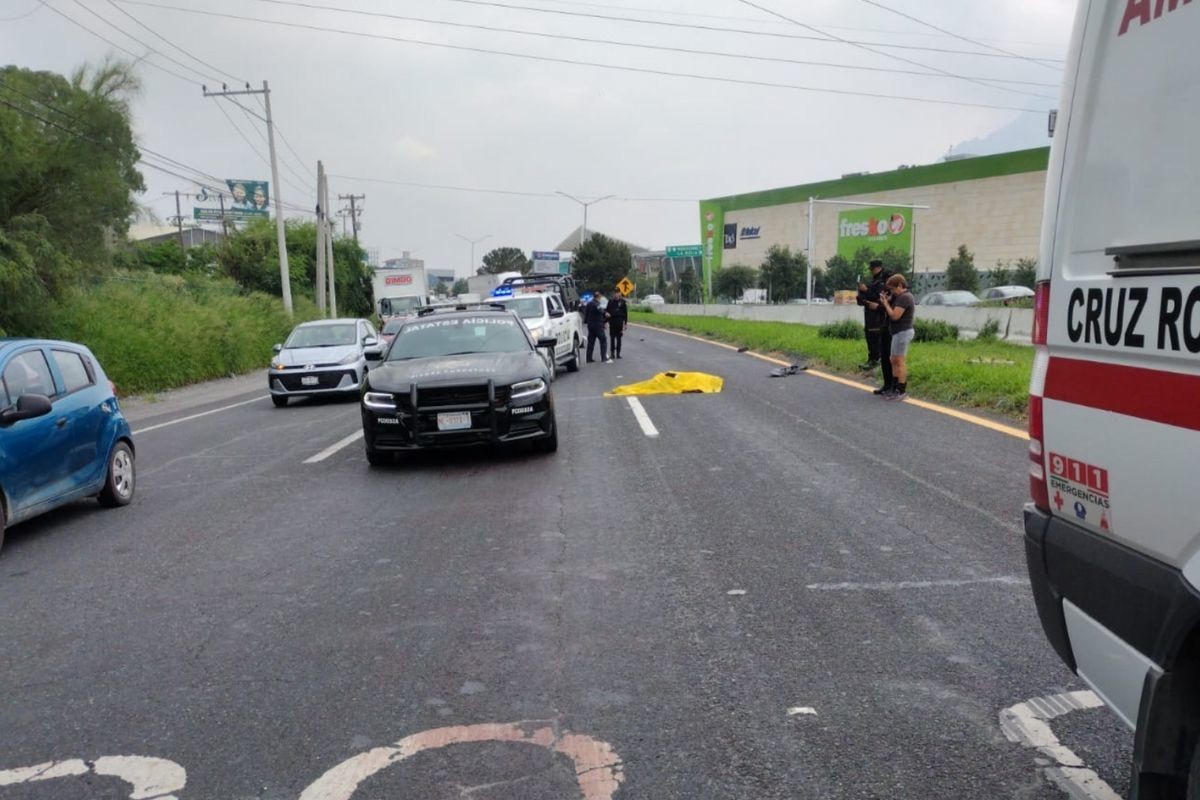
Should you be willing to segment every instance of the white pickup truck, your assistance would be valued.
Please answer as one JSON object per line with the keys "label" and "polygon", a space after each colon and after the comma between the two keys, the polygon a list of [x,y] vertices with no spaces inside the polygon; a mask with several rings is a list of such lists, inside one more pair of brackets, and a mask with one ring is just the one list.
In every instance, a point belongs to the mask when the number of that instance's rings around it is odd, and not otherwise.
{"label": "white pickup truck", "polygon": [[501,303],[515,310],[534,338],[553,337],[557,340],[552,367],[563,366],[569,372],[577,372],[581,364],[580,353],[586,339],[580,313],[566,310],[558,293],[549,289],[545,291],[527,291],[508,298],[493,298],[491,302]]}

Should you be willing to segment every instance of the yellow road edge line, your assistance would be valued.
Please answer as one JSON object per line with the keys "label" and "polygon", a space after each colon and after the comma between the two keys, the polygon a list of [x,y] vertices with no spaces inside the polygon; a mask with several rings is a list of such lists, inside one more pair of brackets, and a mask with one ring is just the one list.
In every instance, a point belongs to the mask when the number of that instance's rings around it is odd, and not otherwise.
{"label": "yellow road edge line", "polygon": [[[903,402],[1022,440],[1028,440],[1028,433],[1024,430],[949,407],[909,397]],[[739,352],[739,348],[725,343],[665,328],[639,323],[630,323],[631,326],[654,330]],[[818,378],[863,391],[873,391],[874,387],[849,379],[818,370],[808,369],[804,373]],[[783,366],[788,366],[792,363],[750,350],[746,350],[741,353],[763,361]]]}

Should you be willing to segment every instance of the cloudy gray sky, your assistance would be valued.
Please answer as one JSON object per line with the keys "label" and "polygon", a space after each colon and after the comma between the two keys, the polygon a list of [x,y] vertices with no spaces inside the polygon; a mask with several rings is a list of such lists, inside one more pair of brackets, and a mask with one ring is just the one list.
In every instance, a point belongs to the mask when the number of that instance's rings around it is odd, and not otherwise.
{"label": "cloudy gray sky", "polygon": [[[559,190],[582,197],[617,195],[591,208],[588,226],[650,247],[699,242],[696,199],[936,161],[953,145],[1003,132],[1005,146],[1045,144],[1045,109],[1055,106],[1075,2],[1069,0],[449,0],[43,0],[0,0],[0,62],[62,73],[118,50],[79,25],[142,57],[143,90],[133,106],[141,144],[217,177],[268,178],[265,143],[240,108],[202,96],[200,83],[235,82],[216,69],[255,83],[270,81],[275,120],[298,156],[281,146],[284,201],[307,208],[315,203],[310,171],[321,158],[331,174],[331,192],[366,194],[362,237],[386,259],[408,249],[434,267],[468,272],[470,247],[458,237],[491,236],[477,247],[477,259],[492,245],[549,250],[582,221],[580,207],[553,194]],[[164,218],[175,211],[163,192],[195,189],[190,182],[145,169],[149,190],[143,200]],[[512,191],[531,195],[423,188],[405,183]],[[901,12],[977,43],[938,32],[891,11]],[[344,9],[377,12],[411,19],[346,13]],[[586,62],[641,70],[619,70],[566,62]],[[249,145],[221,112],[223,107],[249,140]],[[210,64],[197,63],[155,34]],[[204,79],[153,49],[210,76]],[[706,75],[724,82],[656,73]],[[920,98],[974,105],[949,105],[902,98]]]}

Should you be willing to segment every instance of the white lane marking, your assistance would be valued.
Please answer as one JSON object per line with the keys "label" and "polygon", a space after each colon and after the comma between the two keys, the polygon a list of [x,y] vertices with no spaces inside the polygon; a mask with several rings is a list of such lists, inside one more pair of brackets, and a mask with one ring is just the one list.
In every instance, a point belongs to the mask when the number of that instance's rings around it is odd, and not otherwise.
{"label": "white lane marking", "polygon": [[816,716],[817,712],[814,708],[810,707],[793,706],[788,708],[787,711],[788,716],[809,715]]}
{"label": "white lane marking", "polygon": [[747,594],[747,590],[743,589],[731,589],[726,592],[727,595],[732,596],[743,596]]}
{"label": "white lane marking", "polygon": [[364,436],[364,432],[360,429],[338,441],[321,451],[305,460],[303,464],[311,464],[320,462],[327,459],[336,453]]}
{"label": "white lane marking", "polygon": [[660,434],[637,397],[629,396],[627,399],[629,405],[644,434],[648,437],[656,437]]}
{"label": "white lane marking", "polygon": [[1029,579],[1019,576],[1000,576],[996,577],[969,579],[951,579],[868,583],[845,582],[841,583],[817,583],[805,585],[807,589],[822,591],[889,591],[949,587],[958,587],[982,584],[998,584],[1016,586],[1029,586]]}
{"label": "white lane marking", "polygon": [[137,756],[107,756],[91,761],[76,759],[48,762],[30,767],[0,770],[0,787],[66,777],[77,777],[92,772],[98,775],[115,777],[129,784],[128,800],[178,800],[174,794],[184,788],[186,781],[186,772],[182,766],[165,759]]}
{"label": "white lane marking", "polygon": [[153,425],[147,427],[132,431],[133,435],[139,435],[170,426],[200,418],[267,399],[271,395],[264,395],[248,400],[232,404],[187,416],[177,419]]}
{"label": "white lane marking", "polygon": [[445,727],[423,731],[404,738],[390,746],[378,747],[349,759],[329,770],[304,790],[299,800],[350,800],[359,785],[375,773],[424,751],[437,749],[456,744],[484,742],[506,742],[535,745],[566,756],[573,761],[578,786],[584,800],[611,800],[624,779],[623,764],[611,746],[605,742],[585,735],[557,731],[552,723],[544,721],[523,721],[514,723],[489,723]]}
{"label": "white lane marking", "polygon": [[1040,768],[1048,779],[1073,798],[1080,800],[1121,800],[1120,796],[1092,770],[1086,767],[1074,752],[1061,744],[1048,725],[1048,721],[1071,711],[1098,708],[1104,704],[1090,689],[1028,700],[1002,710],[999,715],[1001,729],[1009,740],[1038,750],[1040,754],[1051,760],[1052,764]]}

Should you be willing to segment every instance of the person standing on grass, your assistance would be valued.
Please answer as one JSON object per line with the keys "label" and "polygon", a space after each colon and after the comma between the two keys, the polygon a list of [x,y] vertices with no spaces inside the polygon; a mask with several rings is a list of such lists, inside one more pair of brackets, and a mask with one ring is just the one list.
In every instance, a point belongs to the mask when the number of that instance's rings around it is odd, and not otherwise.
{"label": "person standing on grass", "polygon": [[909,291],[905,278],[901,275],[893,275],[886,281],[886,289],[880,296],[880,301],[889,324],[890,340],[890,364],[894,379],[892,392],[885,392],[883,396],[890,400],[902,400],[906,398],[907,378],[907,368],[906,359],[909,346],[915,335],[913,323],[915,312],[915,299]]}
{"label": "person standing on grass", "polygon": [[628,312],[627,303],[619,287],[605,308],[608,317],[610,344],[610,353],[613,358],[618,359],[622,358],[621,354],[623,334],[628,323]]}
{"label": "person standing on grass", "polygon": [[886,357],[886,353],[882,351],[882,332],[886,325],[883,311],[879,301],[879,295],[891,273],[883,268],[883,261],[874,258],[870,263],[871,277],[869,286],[865,280],[859,281],[856,303],[864,309],[864,330],[868,351],[868,361],[860,367],[865,371],[873,371]]}
{"label": "person standing on grass", "polygon": [[[879,327],[877,331],[878,353],[882,376],[883,385],[873,391],[877,395],[882,395],[891,391],[895,382],[889,357],[891,337],[888,319],[879,300],[881,294],[886,291],[886,283],[894,274],[886,269],[881,259],[872,259],[869,264],[871,278],[867,290],[868,303],[875,302],[879,306],[877,310]],[[865,310],[871,311],[868,304]]]}

